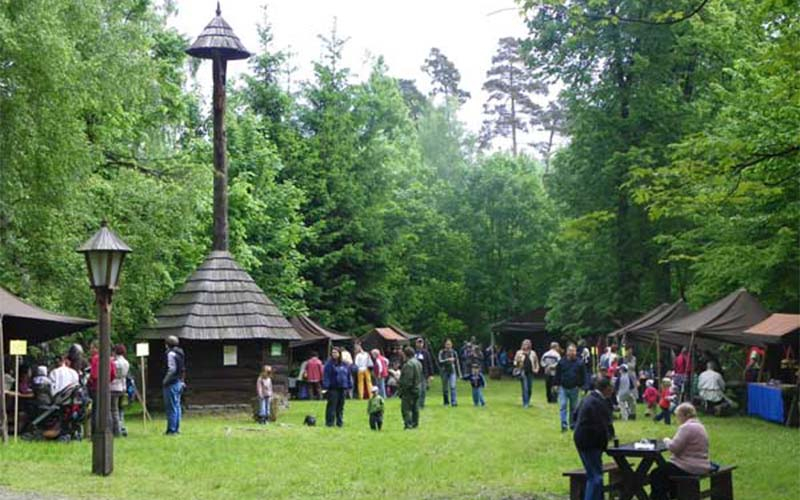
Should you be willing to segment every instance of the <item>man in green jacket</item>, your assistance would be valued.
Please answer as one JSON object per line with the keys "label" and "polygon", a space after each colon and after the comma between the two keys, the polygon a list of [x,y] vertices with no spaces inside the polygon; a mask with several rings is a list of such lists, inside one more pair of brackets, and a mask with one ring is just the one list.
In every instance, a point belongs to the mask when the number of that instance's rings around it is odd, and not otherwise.
{"label": "man in green jacket", "polygon": [[402,368],[398,386],[399,393],[401,400],[401,406],[405,429],[410,429],[418,427],[419,417],[418,401],[420,394],[420,387],[423,382],[423,367],[417,358],[416,360],[414,349],[410,347],[404,348],[405,362]]}

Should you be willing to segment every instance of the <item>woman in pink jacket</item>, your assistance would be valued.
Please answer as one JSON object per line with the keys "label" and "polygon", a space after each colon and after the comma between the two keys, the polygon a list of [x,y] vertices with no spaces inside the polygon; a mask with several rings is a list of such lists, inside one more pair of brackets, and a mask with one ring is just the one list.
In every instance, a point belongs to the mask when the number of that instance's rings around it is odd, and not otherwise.
{"label": "woman in pink jacket", "polygon": [[698,419],[695,407],[689,403],[684,403],[675,408],[675,415],[680,425],[673,439],[665,438],[664,443],[672,454],[672,456],[667,464],[658,468],[651,473],[650,478],[652,490],[651,496],[652,500],[669,500],[672,485],[669,477],[705,474],[711,470],[711,464],[709,460],[709,438],[704,426]]}

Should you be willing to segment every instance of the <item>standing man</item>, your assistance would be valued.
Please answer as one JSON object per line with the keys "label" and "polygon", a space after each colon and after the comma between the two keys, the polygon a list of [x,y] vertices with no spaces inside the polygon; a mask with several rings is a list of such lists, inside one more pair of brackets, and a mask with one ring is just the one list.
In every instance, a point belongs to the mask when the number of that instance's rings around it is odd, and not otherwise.
{"label": "standing man", "polygon": [[182,415],[181,402],[181,397],[185,387],[184,379],[185,377],[185,355],[183,350],[179,346],[179,339],[175,336],[169,336],[166,340],[166,350],[165,354],[167,370],[162,381],[163,395],[167,424],[166,435],[175,435],[180,433],[180,423]]}
{"label": "standing man", "polygon": [[416,347],[415,356],[422,366],[423,370],[423,381],[420,386],[419,405],[419,409],[424,409],[427,390],[432,379],[434,370],[432,357],[425,344],[425,341],[422,337],[418,337],[415,342]]}
{"label": "standing man", "polygon": [[564,432],[568,429],[567,415],[569,415],[569,428],[575,428],[574,415],[578,402],[579,390],[582,388],[587,387],[589,379],[583,361],[577,357],[577,350],[575,344],[569,344],[567,347],[566,357],[562,359],[557,363],[554,377],[554,384],[557,388],[561,423],[561,431]]}
{"label": "standing man", "polygon": [[676,386],[678,390],[679,398],[678,402],[683,401],[683,395],[684,395],[687,382],[691,382],[690,378],[691,372],[691,366],[690,358],[687,347],[682,347],[680,354],[675,359],[673,363],[673,372],[674,370],[673,382]]}
{"label": "standing man", "polygon": [[451,339],[445,339],[444,348],[439,351],[438,356],[439,368],[442,382],[443,400],[445,405],[457,406],[456,393],[457,365],[459,361],[457,352],[453,349],[453,345]]}
{"label": "standing man", "polygon": [[593,373],[594,369],[591,351],[588,346],[585,339],[581,338],[578,343],[577,352],[578,358],[582,360],[586,368],[587,375],[591,375]]}
{"label": "standing man", "polygon": [[309,396],[311,399],[318,400],[321,398],[321,385],[323,374],[323,365],[316,352],[312,352],[310,358],[306,361],[304,370],[305,378],[309,388]]}
{"label": "standing man", "polygon": [[545,377],[546,399],[547,403],[555,403],[557,399],[554,389],[555,384],[556,368],[561,358],[560,347],[557,341],[550,344],[550,349],[543,354],[541,358],[540,363],[544,371]]}
{"label": "standing man", "polygon": [[406,360],[402,368],[398,388],[401,399],[401,406],[404,423],[404,430],[418,428],[419,414],[418,400],[420,396],[420,387],[423,382],[423,367],[415,355],[414,349],[409,346],[404,349],[404,353]]}
{"label": "standing man", "polygon": [[595,389],[584,398],[578,408],[574,434],[573,438],[578,452],[587,474],[585,495],[583,500],[603,500],[603,493],[602,453],[607,449],[608,441],[612,439],[615,433],[612,423],[612,405],[609,398],[613,396],[613,388],[608,378],[600,376],[595,383]]}

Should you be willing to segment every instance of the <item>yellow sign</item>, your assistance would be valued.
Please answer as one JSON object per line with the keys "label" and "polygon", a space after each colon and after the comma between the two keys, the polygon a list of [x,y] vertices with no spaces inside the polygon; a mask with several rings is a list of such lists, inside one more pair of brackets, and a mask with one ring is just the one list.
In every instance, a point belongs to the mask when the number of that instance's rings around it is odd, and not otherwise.
{"label": "yellow sign", "polygon": [[10,355],[17,356],[23,356],[27,354],[27,340],[10,340]]}
{"label": "yellow sign", "polygon": [[139,357],[145,357],[149,356],[149,343],[144,342],[146,343],[137,343],[136,346],[136,356]]}

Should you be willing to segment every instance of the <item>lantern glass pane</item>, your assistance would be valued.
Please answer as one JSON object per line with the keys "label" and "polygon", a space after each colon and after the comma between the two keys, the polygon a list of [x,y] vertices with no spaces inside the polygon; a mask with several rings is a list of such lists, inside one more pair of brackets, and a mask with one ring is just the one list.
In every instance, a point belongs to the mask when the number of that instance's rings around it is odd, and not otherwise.
{"label": "lantern glass pane", "polygon": [[118,283],[122,261],[124,254],[121,252],[110,252],[109,258],[110,266],[110,272],[109,277],[110,277],[108,285],[111,288],[117,288]]}
{"label": "lantern glass pane", "polygon": [[106,286],[106,281],[108,273],[108,263],[107,252],[101,251],[94,251],[87,254],[90,267],[90,270],[92,277],[93,286],[98,287]]}

